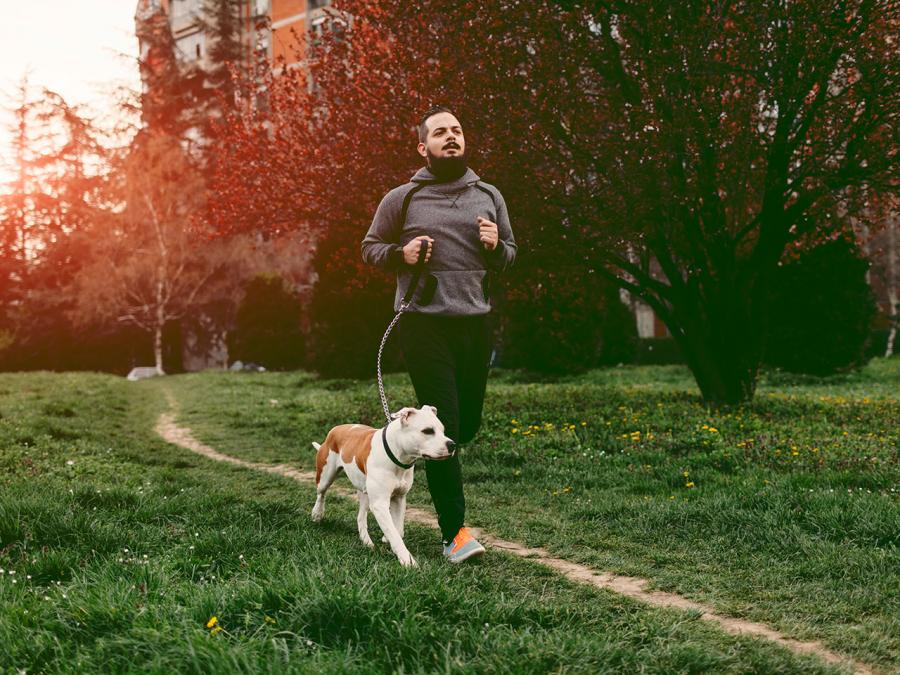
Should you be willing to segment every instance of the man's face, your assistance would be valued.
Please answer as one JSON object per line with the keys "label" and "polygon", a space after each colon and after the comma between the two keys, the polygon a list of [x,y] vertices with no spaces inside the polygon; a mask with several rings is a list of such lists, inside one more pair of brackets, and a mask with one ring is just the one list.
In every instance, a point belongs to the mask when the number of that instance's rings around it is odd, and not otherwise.
{"label": "man's face", "polygon": [[421,156],[438,158],[461,157],[465,155],[465,139],[459,122],[452,113],[442,112],[429,117],[425,123],[428,131],[425,143],[418,143],[418,151]]}

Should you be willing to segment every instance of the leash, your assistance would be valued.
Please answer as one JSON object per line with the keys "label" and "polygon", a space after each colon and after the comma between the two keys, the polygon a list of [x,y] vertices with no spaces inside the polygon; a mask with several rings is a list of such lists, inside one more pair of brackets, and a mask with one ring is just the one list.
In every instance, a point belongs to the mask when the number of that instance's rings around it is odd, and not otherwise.
{"label": "leash", "polygon": [[[383,349],[389,335],[403,313],[409,306],[425,265],[425,256],[427,249],[427,240],[422,239],[414,274],[407,291],[400,303],[400,308],[396,315],[389,325],[380,343],[377,360],[377,378],[380,397],[386,419],[389,424],[392,420],[387,403],[383,382],[381,364]],[[395,464],[402,465],[394,459]]]}

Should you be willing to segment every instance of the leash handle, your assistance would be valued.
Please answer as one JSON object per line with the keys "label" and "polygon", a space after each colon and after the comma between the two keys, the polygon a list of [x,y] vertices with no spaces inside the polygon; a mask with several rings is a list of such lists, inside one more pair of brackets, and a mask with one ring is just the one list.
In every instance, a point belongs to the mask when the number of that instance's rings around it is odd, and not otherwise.
{"label": "leash handle", "polygon": [[400,304],[402,312],[411,303],[412,297],[418,285],[419,280],[424,269],[428,242],[423,238],[420,242],[420,247],[413,277],[410,283],[409,287]]}

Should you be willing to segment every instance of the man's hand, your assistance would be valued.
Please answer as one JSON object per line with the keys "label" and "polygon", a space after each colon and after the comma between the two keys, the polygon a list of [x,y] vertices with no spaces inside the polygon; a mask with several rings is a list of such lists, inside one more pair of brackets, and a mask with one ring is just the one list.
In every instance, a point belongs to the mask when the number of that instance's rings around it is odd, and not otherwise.
{"label": "man's hand", "polygon": [[418,262],[420,247],[420,240],[427,240],[428,244],[425,256],[426,263],[430,260],[434,240],[430,237],[426,235],[422,235],[408,242],[403,248],[404,259],[407,264],[414,265]]}
{"label": "man's hand", "polygon": [[480,240],[484,245],[487,250],[491,251],[495,249],[499,239],[498,228],[497,224],[482,217],[478,217],[477,220],[479,227]]}

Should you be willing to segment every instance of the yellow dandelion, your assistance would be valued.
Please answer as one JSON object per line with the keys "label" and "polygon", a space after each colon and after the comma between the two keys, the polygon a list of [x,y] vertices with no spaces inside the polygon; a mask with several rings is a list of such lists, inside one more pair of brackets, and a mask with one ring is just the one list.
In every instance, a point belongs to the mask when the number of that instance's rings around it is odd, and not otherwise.
{"label": "yellow dandelion", "polygon": [[685,487],[690,488],[691,488],[695,487],[695,483],[692,481],[686,483]]}
{"label": "yellow dandelion", "polygon": [[519,430],[517,428],[513,428],[512,430],[511,428],[511,433],[515,434],[518,433]]}
{"label": "yellow dandelion", "polygon": [[218,621],[216,616],[212,616],[208,621],[206,625],[207,628],[212,628],[218,624]]}
{"label": "yellow dandelion", "polygon": [[684,477],[688,477],[689,473],[690,472],[686,470],[682,472]]}
{"label": "yellow dandelion", "polygon": [[214,635],[221,631],[222,631],[222,627],[217,625],[211,630],[210,635]]}

